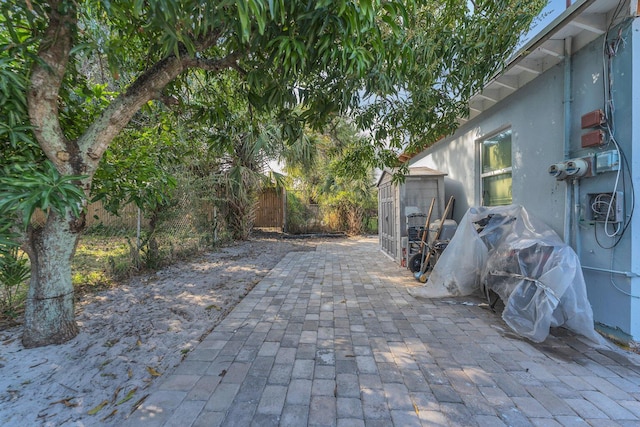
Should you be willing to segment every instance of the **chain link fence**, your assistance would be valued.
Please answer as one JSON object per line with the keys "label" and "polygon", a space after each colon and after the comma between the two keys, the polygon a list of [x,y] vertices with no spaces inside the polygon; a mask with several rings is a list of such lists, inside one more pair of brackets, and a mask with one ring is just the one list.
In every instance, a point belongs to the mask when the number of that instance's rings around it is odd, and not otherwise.
{"label": "chain link fence", "polygon": [[[230,239],[225,220],[225,202],[223,197],[219,197],[220,189],[215,179],[210,176],[204,178],[182,173],[178,180],[178,184],[170,203],[155,212],[145,212],[133,204],[124,205],[115,216],[104,209],[101,202],[92,203],[87,206],[86,215],[86,228],[79,241],[73,261],[74,283],[80,283],[107,281],[109,277],[115,279],[123,278],[146,268],[155,269],[178,259],[186,258]],[[35,223],[43,223],[46,219],[43,213],[36,213],[33,219]]]}
{"label": "chain link fence", "polygon": [[[72,281],[76,289],[94,289],[112,285],[116,281],[126,278],[139,271],[158,268],[179,259],[187,259],[198,253],[231,240],[232,236],[227,221],[232,211],[229,206],[221,179],[214,174],[196,174],[182,173],[177,177],[178,183],[169,203],[155,212],[146,212],[131,204],[123,206],[115,216],[104,209],[101,202],[91,203],[86,209],[86,227],[78,242],[72,263]],[[10,286],[0,280],[0,326],[13,324],[14,320],[23,312],[27,289],[29,264],[25,254],[21,251],[16,256],[16,262],[20,262],[26,275]],[[46,213],[37,210],[32,217],[32,226],[43,226],[46,221]],[[0,279],[4,271],[0,268]]]}
{"label": "chain link fence", "polygon": [[300,191],[287,191],[286,204],[286,218],[285,231],[292,234],[324,233],[339,230],[332,230],[324,220],[324,214],[319,204],[311,203],[305,197],[304,193]]}
{"label": "chain link fence", "polygon": [[[155,212],[145,212],[132,204],[124,205],[115,216],[105,210],[100,202],[89,204],[86,213],[86,229],[80,239],[73,262],[75,283],[108,281],[108,277],[118,279],[144,269],[155,269],[179,259],[183,259],[232,239],[231,225],[226,221],[234,215],[224,188],[223,182],[214,176],[183,173],[177,177],[178,184],[169,204]],[[304,199],[302,193],[291,191],[287,193],[285,232],[293,234],[304,234],[346,232],[352,234],[377,232],[376,212],[342,211],[312,203]],[[40,213],[34,216],[34,221],[44,223],[45,217]]]}

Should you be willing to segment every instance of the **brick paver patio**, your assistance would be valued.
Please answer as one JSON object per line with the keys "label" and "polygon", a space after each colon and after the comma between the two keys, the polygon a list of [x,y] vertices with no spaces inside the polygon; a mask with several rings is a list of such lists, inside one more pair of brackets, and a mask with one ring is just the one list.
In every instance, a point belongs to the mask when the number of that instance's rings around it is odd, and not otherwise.
{"label": "brick paver patio", "polygon": [[334,240],[320,244],[315,252],[290,252],[198,346],[174,371],[164,375],[141,407],[127,421],[132,426],[452,426],[640,426],[640,357],[614,348],[598,348],[562,329],[557,330],[542,344],[532,344],[511,332],[499,315],[477,305],[484,301],[476,297],[429,300],[412,298],[406,289],[420,285],[406,269],[400,268],[378,250],[376,238]]}

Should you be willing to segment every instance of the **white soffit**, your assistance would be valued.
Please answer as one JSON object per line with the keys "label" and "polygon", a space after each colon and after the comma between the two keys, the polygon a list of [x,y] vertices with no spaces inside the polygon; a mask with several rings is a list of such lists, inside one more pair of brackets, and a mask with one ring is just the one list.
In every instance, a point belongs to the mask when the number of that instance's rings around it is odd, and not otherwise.
{"label": "white soffit", "polygon": [[[481,92],[472,96],[470,100],[470,115],[468,119],[461,119],[461,124],[477,116],[516,91],[549,69],[564,61],[565,39],[571,39],[571,52],[576,52],[606,32],[607,27],[620,0],[582,0],[576,2],[539,33],[508,61],[504,70],[490,81]],[[628,16],[629,8],[628,3],[622,16]]]}

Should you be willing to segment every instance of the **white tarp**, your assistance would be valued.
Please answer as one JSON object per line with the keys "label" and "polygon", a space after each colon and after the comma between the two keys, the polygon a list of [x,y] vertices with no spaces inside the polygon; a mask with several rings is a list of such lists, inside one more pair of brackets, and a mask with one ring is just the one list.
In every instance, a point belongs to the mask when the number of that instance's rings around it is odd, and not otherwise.
{"label": "white tarp", "polygon": [[493,291],[505,302],[502,318],[517,333],[535,342],[543,342],[548,335],[550,327],[563,326],[596,342],[601,342],[601,338],[593,329],[593,317],[579,260],[572,248],[566,245],[554,231],[540,221],[530,217],[523,207],[516,205],[495,207],[471,207],[461,221],[455,234],[438,260],[425,286],[409,291],[413,296],[431,298],[468,295],[480,289]]}

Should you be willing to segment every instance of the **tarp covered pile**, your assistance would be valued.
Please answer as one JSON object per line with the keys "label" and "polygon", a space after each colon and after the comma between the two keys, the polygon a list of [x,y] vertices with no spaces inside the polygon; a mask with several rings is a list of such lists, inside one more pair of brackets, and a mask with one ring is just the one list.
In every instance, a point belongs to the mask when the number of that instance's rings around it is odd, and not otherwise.
{"label": "tarp covered pile", "polygon": [[586,287],[579,260],[572,248],[566,245],[552,229],[529,215],[523,207],[516,205],[495,207],[471,207],[462,219],[454,236],[434,267],[425,286],[409,291],[414,296],[430,298],[468,295],[480,289],[489,294],[494,291],[505,303],[502,318],[515,332],[535,342],[542,342],[548,337],[550,327],[563,326],[596,342],[601,342],[601,337],[594,331],[592,310],[586,294]]}

